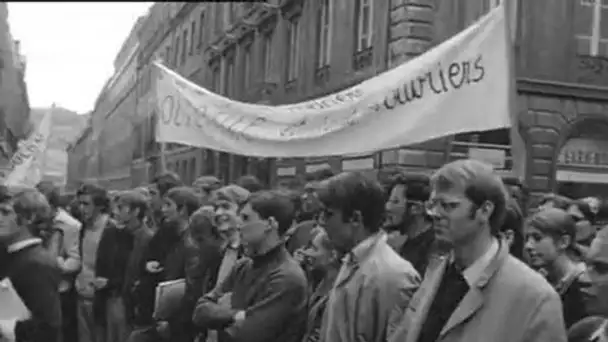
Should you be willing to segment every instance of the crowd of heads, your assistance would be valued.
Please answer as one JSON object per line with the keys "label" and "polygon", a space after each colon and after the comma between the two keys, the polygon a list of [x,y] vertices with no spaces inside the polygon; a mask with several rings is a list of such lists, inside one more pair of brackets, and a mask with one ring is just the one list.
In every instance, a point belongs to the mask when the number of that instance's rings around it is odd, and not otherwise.
{"label": "crowd of heads", "polygon": [[304,222],[314,222],[313,226],[290,251],[306,247],[310,256],[322,251],[332,251],[331,255],[347,253],[364,236],[383,230],[390,234],[405,234],[418,226],[432,225],[437,241],[460,245],[485,234],[501,238],[511,247],[512,254],[536,268],[542,269],[563,253],[578,261],[584,260],[598,231],[598,212],[602,202],[594,198],[572,199],[554,194],[536,195],[537,200],[535,206],[525,186],[514,177],[500,178],[489,165],[472,160],[462,160],[447,164],[432,174],[409,172],[396,172],[384,179],[357,172],[334,173],[329,169],[323,169],[308,177],[300,189],[268,189],[255,176],[244,176],[229,185],[214,176],[201,176],[188,186],[174,172],[165,172],[154,178],[152,184],[122,191],[109,191],[94,183],[83,183],[70,202],[52,182],[42,182],[34,189],[11,189],[0,186],[0,213],[4,219],[0,222],[5,240],[20,232],[19,227],[30,226],[29,233],[44,236],[42,221],[50,219],[58,208],[64,208],[82,222],[88,222],[102,213],[109,214],[117,223],[127,227],[133,222],[147,222],[152,228],[162,223],[188,226],[193,240],[199,244],[238,239],[250,253],[259,253],[271,240],[292,239],[293,227]]}

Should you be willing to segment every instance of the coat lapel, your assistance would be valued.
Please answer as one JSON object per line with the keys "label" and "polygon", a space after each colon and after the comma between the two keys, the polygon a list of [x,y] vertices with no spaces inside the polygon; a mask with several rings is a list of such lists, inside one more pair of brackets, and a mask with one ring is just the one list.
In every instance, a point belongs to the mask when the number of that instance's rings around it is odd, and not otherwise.
{"label": "coat lapel", "polygon": [[340,287],[349,281],[353,276],[359,268],[359,264],[355,263],[348,263],[342,265],[340,271],[336,280],[335,287],[336,288]]}
{"label": "coat lapel", "polygon": [[482,292],[476,287],[469,289],[469,290],[447,322],[444,326],[440,334],[440,338],[441,337],[455,327],[460,324],[461,324],[478,311],[482,306],[484,302],[484,298]]}
{"label": "coat lapel", "polygon": [[504,243],[501,242],[499,250],[497,254],[477,281],[475,285],[471,287],[452,315],[450,317],[440,334],[439,339],[440,340],[453,329],[461,324],[465,323],[470,318],[484,305],[484,294],[483,292],[488,283],[509,255],[508,246]]}
{"label": "coat lapel", "polygon": [[442,256],[432,260],[428,267],[424,278],[419,288],[410,301],[409,307],[404,314],[407,321],[409,315],[411,320],[401,327],[407,329],[405,342],[415,342],[418,340],[421,328],[427,316],[431,305],[436,294],[446,269],[448,257]]}

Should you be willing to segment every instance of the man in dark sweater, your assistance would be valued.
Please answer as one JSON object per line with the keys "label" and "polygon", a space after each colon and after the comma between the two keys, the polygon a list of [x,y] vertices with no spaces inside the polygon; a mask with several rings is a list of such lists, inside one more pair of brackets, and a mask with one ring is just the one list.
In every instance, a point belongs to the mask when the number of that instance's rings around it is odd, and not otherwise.
{"label": "man in dark sweater", "polygon": [[295,342],[301,339],[306,316],[306,279],[303,271],[295,260],[287,252],[282,242],[282,236],[293,222],[294,206],[288,195],[275,191],[263,191],[252,194],[240,213],[242,242],[249,257],[239,261],[225,279],[213,290],[200,299],[194,312],[193,319],[194,323],[202,328],[218,330],[219,342],[227,342],[245,341],[250,342]]}
{"label": "man in dark sweater", "polygon": [[189,336],[194,333],[190,327],[191,311],[186,315],[183,311],[183,304],[173,317],[166,318],[166,321],[154,321],[153,314],[156,286],[161,282],[185,278],[185,272],[187,265],[186,255],[188,235],[188,218],[200,207],[199,197],[195,191],[187,187],[178,187],[170,189],[163,198],[162,212],[164,221],[149,242],[147,250],[144,256],[145,268],[141,276],[141,280],[136,292],[136,305],[138,309],[137,326],[131,334],[129,341],[154,341],[164,338],[168,338],[172,341],[188,341]]}
{"label": "man in dark sweater", "polygon": [[21,190],[16,193],[11,194],[6,187],[0,187],[0,245],[8,251],[7,266],[7,275],[21,299],[30,312],[32,317],[25,320],[3,321],[0,325],[0,337],[13,338],[19,342],[52,342],[59,341],[62,323],[59,289],[60,275],[56,260],[42,247],[42,240],[33,236],[27,227],[41,215],[49,214],[50,207],[46,199],[41,193],[31,189]]}

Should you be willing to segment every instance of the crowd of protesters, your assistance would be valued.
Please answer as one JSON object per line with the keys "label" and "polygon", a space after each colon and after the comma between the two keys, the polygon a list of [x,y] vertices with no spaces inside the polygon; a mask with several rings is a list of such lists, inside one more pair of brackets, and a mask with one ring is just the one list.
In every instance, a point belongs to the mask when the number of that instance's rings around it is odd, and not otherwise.
{"label": "crowd of protesters", "polygon": [[[26,319],[0,320],[0,337],[26,342],[195,342],[435,342],[513,342],[608,341],[608,230],[597,223],[600,200],[593,198],[571,199],[549,193],[533,203],[524,185],[515,179],[501,179],[488,165],[472,160],[461,160],[444,165],[431,176],[398,172],[387,182],[356,172],[321,172],[301,189],[267,189],[254,177],[246,175],[233,184],[224,184],[215,176],[202,176],[188,187],[172,172],[161,173],[150,185],[112,193],[93,183],[83,184],[69,204],[54,183],[42,182],[34,189],[0,187],[0,278],[9,280],[31,315]],[[168,318],[155,315],[156,288],[162,282],[185,279],[185,292]]]}

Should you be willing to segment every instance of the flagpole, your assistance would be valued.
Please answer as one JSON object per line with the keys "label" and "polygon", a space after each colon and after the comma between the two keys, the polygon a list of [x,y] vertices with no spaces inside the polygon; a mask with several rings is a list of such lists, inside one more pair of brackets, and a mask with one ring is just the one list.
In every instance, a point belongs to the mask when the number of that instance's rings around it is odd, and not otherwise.
{"label": "flagpole", "polygon": [[506,42],[510,43],[507,50],[507,67],[509,78],[508,110],[511,116],[512,126],[510,130],[512,170],[514,176],[518,178],[523,183],[525,183],[526,177],[527,151],[525,142],[520,131],[523,127],[520,127],[517,84],[516,63],[514,51],[517,34],[517,23],[512,21],[517,19],[517,0],[502,0],[501,5],[504,12]]}
{"label": "flagpole", "polygon": [[[41,172],[41,181],[44,175],[44,171],[46,170],[47,157],[47,154],[46,149],[43,151],[41,151],[42,155],[41,162],[41,168],[40,166]],[[49,112],[51,123],[52,121],[53,115],[56,107],[56,103],[54,101],[50,109],[50,114]],[[51,126],[52,128],[52,123]]]}
{"label": "flagpole", "polygon": [[[166,142],[159,142],[159,156],[161,174],[167,171],[166,154]],[[155,120],[155,136],[157,136],[156,132],[158,129],[158,124],[157,120],[159,120],[159,114],[160,108],[156,108],[155,112],[155,117],[152,118]],[[154,61],[156,63],[163,64],[164,66],[163,60],[160,56],[156,55]],[[153,75],[158,73],[158,68],[153,64],[154,69],[152,73]],[[155,97],[157,96],[156,87],[154,87],[154,91]],[[156,76],[152,78],[156,81]],[[156,100],[155,103],[159,103]]]}
{"label": "flagpole", "polygon": [[161,172],[163,173],[167,171],[166,156],[166,143],[162,142],[164,143],[160,143],[160,154]]}

